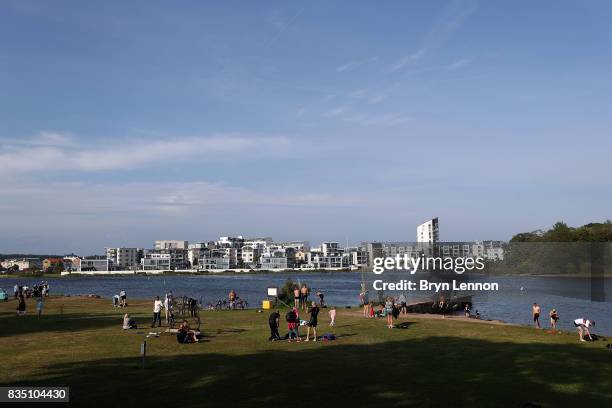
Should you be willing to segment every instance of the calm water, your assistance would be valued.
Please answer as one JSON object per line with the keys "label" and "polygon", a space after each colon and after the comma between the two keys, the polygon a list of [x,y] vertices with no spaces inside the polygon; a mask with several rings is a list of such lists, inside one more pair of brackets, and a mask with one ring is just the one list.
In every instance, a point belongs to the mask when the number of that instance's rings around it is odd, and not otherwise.
{"label": "calm water", "polygon": [[[125,290],[130,298],[151,298],[171,290],[176,295],[184,295],[200,299],[206,304],[220,298],[226,298],[230,289],[234,289],[240,297],[247,300],[251,307],[257,306],[266,295],[266,288],[270,286],[281,287],[288,278],[309,284],[314,294],[317,290],[323,291],[327,304],[342,306],[358,304],[362,278],[371,289],[371,282],[381,277],[370,273],[290,273],[240,275],[160,276],[78,277],[48,279],[52,294],[96,294],[109,299],[121,290]],[[500,292],[476,292],[473,297],[474,307],[486,319],[498,319],[517,324],[531,324],[531,303],[538,302],[542,308],[542,324],[548,326],[548,312],[555,307],[561,318],[559,326],[565,329],[573,329],[572,321],[579,317],[586,317],[597,321],[597,332],[612,334],[612,278],[605,279],[605,302],[590,302],[590,280],[585,278],[511,277],[491,277],[486,280],[499,282]],[[0,287],[11,293],[15,284],[33,286],[41,278],[18,279],[0,279]],[[390,282],[402,279],[416,279],[404,273],[386,271],[383,280]],[[427,300],[431,296],[422,292],[413,293],[405,292],[409,301]],[[375,290],[370,289],[370,298],[376,298]],[[386,292],[397,297],[400,292]]]}

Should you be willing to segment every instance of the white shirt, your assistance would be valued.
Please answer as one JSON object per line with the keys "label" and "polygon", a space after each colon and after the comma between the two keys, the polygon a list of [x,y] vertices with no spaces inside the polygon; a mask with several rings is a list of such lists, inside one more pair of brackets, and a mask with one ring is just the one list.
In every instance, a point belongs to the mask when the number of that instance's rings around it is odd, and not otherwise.
{"label": "white shirt", "polygon": [[578,318],[580,319],[575,319],[575,324],[580,325],[582,325],[586,327],[590,327],[592,325],[590,320],[587,320],[583,318]]}
{"label": "white shirt", "polygon": [[163,307],[162,301],[160,300],[155,300],[154,305],[153,312],[155,313],[159,313]]}

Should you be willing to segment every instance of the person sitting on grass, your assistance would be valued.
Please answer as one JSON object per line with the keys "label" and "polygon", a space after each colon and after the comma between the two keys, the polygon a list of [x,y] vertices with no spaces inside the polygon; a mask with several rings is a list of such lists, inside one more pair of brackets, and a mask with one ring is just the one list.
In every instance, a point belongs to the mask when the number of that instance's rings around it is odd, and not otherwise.
{"label": "person sitting on grass", "polygon": [[589,327],[595,326],[595,322],[584,318],[579,318],[574,320],[574,324],[578,331],[580,341],[584,342],[586,336],[593,342],[593,338],[589,330]]}
{"label": "person sitting on grass", "polygon": [[309,321],[307,324],[307,334],[306,339],[305,341],[309,342],[310,332],[311,327],[313,330],[313,341],[317,341],[316,329],[318,322],[318,314],[320,310],[315,301],[312,301],[312,306],[309,311],[310,317]]}
{"label": "person sitting on grass", "polygon": [[136,329],[137,329],[137,326],[134,319],[127,313],[124,315],[123,322],[123,330]]}
{"label": "person sitting on grass", "polygon": [[177,338],[178,342],[183,344],[190,343],[198,342],[197,333],[189,327],[186,320],[182,320],[184,321],[181,323],[177,332]]}

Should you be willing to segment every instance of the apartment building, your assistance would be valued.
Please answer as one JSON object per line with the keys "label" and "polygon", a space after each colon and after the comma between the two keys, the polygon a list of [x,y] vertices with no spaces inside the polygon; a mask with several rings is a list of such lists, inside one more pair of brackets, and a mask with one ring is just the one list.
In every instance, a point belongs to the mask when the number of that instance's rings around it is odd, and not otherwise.
{"label": "apartment building", "polygon": [[154,246],[154,250],[171,250],[169,249],[188,250],[188,241],[178,240],[156,240]]}
{"label": "apartment building", "polygon": [[439,242],[439,229],[438,218],[436,217],[425,222],[417,226],[417,243],[426,243],[433,244]]}
{"label": "apartment building", "polygon": [[112,262],[114,268],[120,270],[128,270],[137,269],[141,262],[144,252],[142,248],[137,248],[117,247],[115,248],[106,248],[106,255],[107,259]]}
{"label": "apartment building", "polygon": [[77,266],[77,272],[94,271],[107,271],[111,270],[112,266],[111,261],[104,256],[88,256],[90,257],[77,258],[76,262]]}
{"label": "apartment building", "polygon": [[5,260],[1,262],[1,267],[8,269],[17,266],[20,270],[35,269],[41,269],[43,265],[43,261],[39,258],[22,258],[20,259],[15,259]]}

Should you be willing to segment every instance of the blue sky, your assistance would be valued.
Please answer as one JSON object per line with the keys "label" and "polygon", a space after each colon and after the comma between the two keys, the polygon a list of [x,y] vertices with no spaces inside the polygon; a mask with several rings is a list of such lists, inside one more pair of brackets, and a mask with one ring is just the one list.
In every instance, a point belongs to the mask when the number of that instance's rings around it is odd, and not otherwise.
{"label": "blue sky", "polygon": [[0,252],[33,251],[95,253],[110,245],[151,246],[154,239],[210,240],[220,235],[272,236],[279,239],[335,240],[352,243],[364,240],[414,240],[416,224],[438,215],[443,240],[507,239],[518,232],[548,227],[560,219],[574,225],[609,218],[612,205],[611,129],[612,107],[612,4],[604,1],[513,2],[509,1],[355,2],[118,2],[22,1],[0,3]]}

